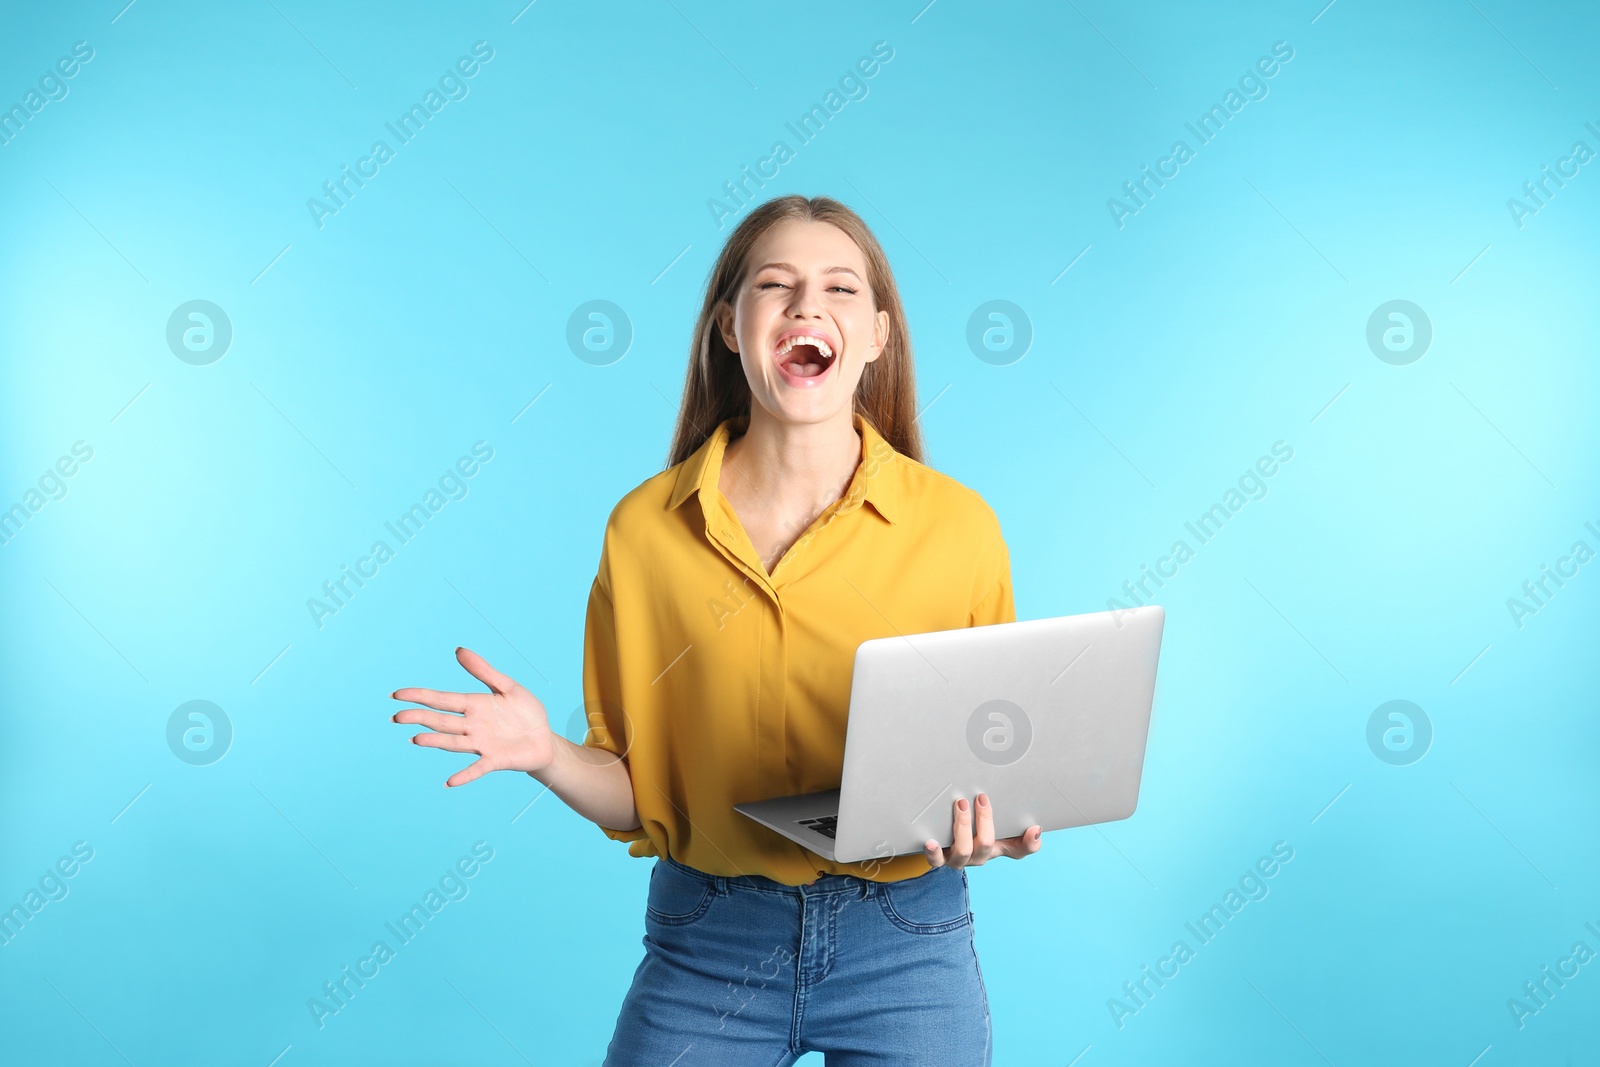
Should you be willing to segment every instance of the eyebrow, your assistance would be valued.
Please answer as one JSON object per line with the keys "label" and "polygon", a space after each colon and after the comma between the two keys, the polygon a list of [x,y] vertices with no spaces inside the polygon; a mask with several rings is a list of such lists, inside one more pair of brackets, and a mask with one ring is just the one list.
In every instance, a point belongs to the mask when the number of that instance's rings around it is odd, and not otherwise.
{"label": "eyebrow", "polygon": [[[793,265],[783,262],[771,262],[758,267],[755,273],[769,269],[780,269],[795,273],[800,273]],[[833,266],[823,270],[824,274],[846,273],[856,278],[859,283],[860,277],[853,269],[843,266]]]}

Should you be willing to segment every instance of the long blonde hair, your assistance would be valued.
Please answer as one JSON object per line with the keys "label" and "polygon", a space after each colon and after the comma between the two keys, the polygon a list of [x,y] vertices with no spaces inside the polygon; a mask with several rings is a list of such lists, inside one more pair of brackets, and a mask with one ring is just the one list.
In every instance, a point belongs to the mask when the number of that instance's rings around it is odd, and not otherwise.
{"label": "long blonde hair", "polygon": [[727,418],[749,415],[752,398],[739,356],[728,348],[714,322],[717,306],[732,302],[746,274],[749,251],[774,224],[789,220],[827,222],[839,228],[855,242],[865,257],[870,289],[878,309],[889,312],[890,335],[877,360],[866,364],[854,398],[854,411],[862,415],[897,452],[923,463],[923,447],[917,414],[911,340],[902,304],[885,252],[870,229],[854,211],[833,198],[790,195],[771,199],[753,209],[728,238],[710,274],[692,338],[688,371],[667,463],[668,469],[691,456]]}

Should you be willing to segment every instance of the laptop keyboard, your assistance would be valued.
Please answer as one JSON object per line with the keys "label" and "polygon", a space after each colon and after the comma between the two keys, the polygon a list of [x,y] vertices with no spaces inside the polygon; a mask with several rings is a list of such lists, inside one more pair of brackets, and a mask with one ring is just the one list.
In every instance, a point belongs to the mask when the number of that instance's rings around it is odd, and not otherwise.
{"label": "laptop keyboard", "polygon": [[830,839],[835,839],[836,833],[837,814],[811,819],[799,820],[799,824],[808,828]]}

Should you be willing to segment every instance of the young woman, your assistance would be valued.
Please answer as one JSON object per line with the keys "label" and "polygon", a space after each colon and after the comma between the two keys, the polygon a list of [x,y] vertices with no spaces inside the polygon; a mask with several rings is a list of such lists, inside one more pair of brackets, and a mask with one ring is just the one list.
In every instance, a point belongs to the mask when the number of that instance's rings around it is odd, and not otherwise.
{"label": "young woman", "polygon": [[854,649],[866,639],[1015,620],[1008,554],[996,516],[976,492],[922,464],[909,333],[894,279],[878,241],[857,215],[834,199],[785,196],[756,207],[728,238],[706,289],[667,469],[626,494],[611,513],[588,603],[582,680],[590,730],[581,747],[552,732],[541,701],[466,648],[456,658],[491,691],[470,694],[406,688],[392,696],[415,704],[393,720],[428,727],[413,742],[481,757],[446,781],[453,787],[502,768],[528,772],[636,856],[653,856],[641,961],[608,1048],[607,1067],[788,1064],[809,1050],[823,1050],[828,1067],[893,1064],[974,1067],[991,1062],[990,1010],[974,946],[965,867],[1039,851],[1041,828],[998,841],[986,795],[954,802],[951,847],[929,840],[924,853],[846,864],[830,862],[732,810],[742,801],[835,788],[840,779]]}

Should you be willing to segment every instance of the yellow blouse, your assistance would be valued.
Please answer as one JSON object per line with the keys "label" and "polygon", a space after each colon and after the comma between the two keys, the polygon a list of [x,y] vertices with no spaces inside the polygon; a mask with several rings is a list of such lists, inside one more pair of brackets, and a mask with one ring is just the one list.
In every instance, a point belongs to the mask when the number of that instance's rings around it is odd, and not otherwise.
{"label": "yellow blouse", "polygon": [[996,516],[980,495],[952,478],[899,454],[859,412],[853,420],[862,442],[862,459],[843,497],[825,509],[768,573],[718,483],[725,446],[748,425],[743,416],[725,421],[693,455],[628,492],[610,514],[587,608],[582,686],[590,729],[583,743],[626,756],[641,827],[630,832],[601,828],[612,839],[630,842],[631,856],[662,855],[715,875],[761,874],[788,885],[806,884],[822,874],[854,874],[883,882],[913,877],[931,869],[922,854],[844,864],[832,862],[732,810],[735,803],[835,788],[840,784],[852,672],[857,645],[872,638],[1015,621],[1009,554]]}

